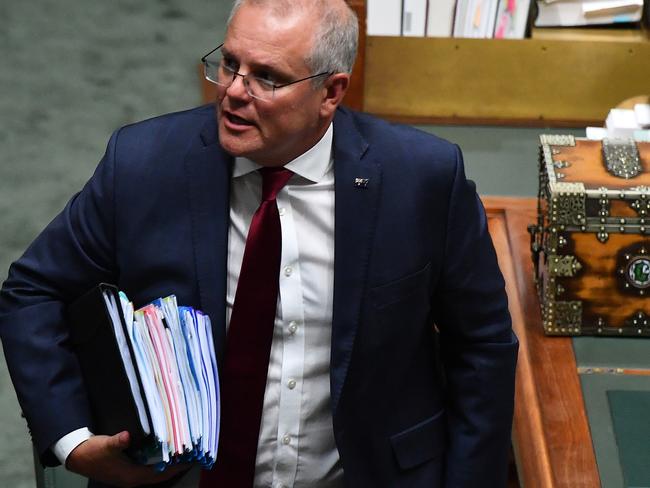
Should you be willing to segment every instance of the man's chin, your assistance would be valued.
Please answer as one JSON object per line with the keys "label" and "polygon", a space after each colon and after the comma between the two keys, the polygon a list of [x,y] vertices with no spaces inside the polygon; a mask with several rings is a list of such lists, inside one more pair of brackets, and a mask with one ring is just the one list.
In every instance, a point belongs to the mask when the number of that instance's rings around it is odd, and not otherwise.
{"label": "man's chin", "polygon": [[249,157],[250,154],[254,153],[254,150],[252,142],[247,140],[246,136],[232,134],[226,129],[220,126],[219,129],[219,141],[222,148],[228,153],[234,157]]}

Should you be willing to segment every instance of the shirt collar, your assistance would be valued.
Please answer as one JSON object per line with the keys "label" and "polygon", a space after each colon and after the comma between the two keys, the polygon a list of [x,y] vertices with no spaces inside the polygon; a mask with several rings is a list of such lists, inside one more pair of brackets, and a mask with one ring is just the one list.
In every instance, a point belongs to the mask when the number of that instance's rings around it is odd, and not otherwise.
{"label": "shirt collar", "polygon": [[[304,178],[313,182],[319,182],[329,169],[331,164],[332,147],[333,137],[333,124],[330,124],[325,134],[317,143],[304,153],[285,165],[285,168]],[[240,157],[236,157],[234,161],[233,174],[234,178],[240,177],[260,169],[262,166],[246,158]]]}

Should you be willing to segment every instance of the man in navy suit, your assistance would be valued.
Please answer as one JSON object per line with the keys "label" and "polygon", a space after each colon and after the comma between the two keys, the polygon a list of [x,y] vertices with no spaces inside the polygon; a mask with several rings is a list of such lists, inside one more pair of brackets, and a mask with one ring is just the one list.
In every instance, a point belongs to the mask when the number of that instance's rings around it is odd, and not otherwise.
{"label": "man in navy suit", "polygon": [[[448,142],[405,126],[394,125],[339,107],[348,86],[356,50],[357,20],[343,0],[243,0],[235,3],[224,44],[205,58],[207,76],[219,86],[217,104],[161,117],[122,128],[114,134],[93,177],[13,265],[0,295],[0,331],[10,372],[37,449],[46,464],[66,463],[67,468],[109,485],[129,486],[160,482],[178,473],[176,469],[160,474],[128,462],[119,452],[129,444],[129,434],[93,435],[88,403],[66,324],[65,306],[98,282],[113,282],[139,306],[173,292],[180,302],[201,309],[211,316],[219,364],[227,353],[226,340],[248,229],[261,195],[260,167],[285,167],[294,173],[276,197],[282,235],[279,292],[254,469],[254,486],[337,487],[505,487],[512,414],[517,341],[512,333],[503,281],[487,229],[485,213],[472,183],[466,180],[460,150]],[[387,66],[386,83],[401,78]]]}

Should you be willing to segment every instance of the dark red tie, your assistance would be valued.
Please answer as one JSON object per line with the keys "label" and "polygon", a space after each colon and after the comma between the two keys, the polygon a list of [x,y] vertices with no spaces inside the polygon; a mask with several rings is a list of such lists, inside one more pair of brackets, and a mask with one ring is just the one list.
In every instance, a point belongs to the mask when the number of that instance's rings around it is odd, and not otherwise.
{"label": "dark red tie", "polygon": [[221,373],[221,404],[222,410],[219,446],[216,463],[212,471],[202,471],[200,488],[249,488],[253,486],[256,455],[276,309],[279,284],[279,271],[281,260],[281,226],[275,197],[294,173],[284,168],[262,168],[260,172],[263,178],[262,201],[252,219],[247,238],[228,332],[224,363]]}

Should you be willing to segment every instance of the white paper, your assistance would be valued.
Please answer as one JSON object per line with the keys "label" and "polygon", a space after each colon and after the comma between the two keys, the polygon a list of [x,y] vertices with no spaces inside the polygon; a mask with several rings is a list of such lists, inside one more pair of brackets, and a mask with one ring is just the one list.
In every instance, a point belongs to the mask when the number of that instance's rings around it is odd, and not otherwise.
{"label": "white paper", "polygon": [[635,104],[634,109],[635,116],[637,123],[637,125],[643,128],[650,128],[650,104]]}
{"label": "white paper", "polygon": [[161,321],[160,313],[155,306],[150,305],[145,313],[145,321],[152,339],[157,358],[159,362],[164,389],[170,408],[172,428],[172,450],[173,454],[181,454],[184,452],[183,447],[185,440],[181,423],[184,416],[184,410],[179,398],[178,385],[179,382],[175,373],[175,362],[173,354],[169,346],[168,338]]}
{"label": "white paper", "polygon": [[402,36],[419,37],[423,37],[425,34],[426,18],[427,0],[404,0],[402,16]]}
{"label": "white paper", "polygon": [[[642,9],[629,13],[625,13],[610,15],[586,16],[583,11],[583,0],[567,0],[550,4],[538,0],[538,14],[534,24],[537,27],[566,26],[595,25],[603,25],[619,23],[636,22],[641,20]],[[601,3],[609,0],[600,0]]]}
{"label": "white paper", "polygon": [[215,413],[215,419],[212,440],[211,450],[213,459],[216,459],[217,455],[221,420],[220,416],[221,414],[220,399],[221,397],[218,371],[215,353],[213,345],[213,338],[211,321],[208,315],[203,314],[206,330],[208,347],[210,354],[212,369],[212,375],[215,385],[215,394],[212,400],[213,409]]}
{"label": "white paper", "polygon": [[214,373],[212,367],[212,362],[210,350],[207,337],[205,315],[197,312],[196,316],[199,341],[201,349],[201,359],[203,371],[205,375],[208,388],[208,409],[209,413],[208,417],[207,442],[208,449],[207,454],[214,458],[214,451],[216,432],[216,406],[215,402],[216,396],[216,387],[214,379]]}
{"label": "white paper", "polygon": [[201,450],[204,454],[209,451],[208,438],[210,428],[209,425],[209,390],[206,377],[202,363],[202,357],[195,311],[191,310],[183,310],[183,321],[191,340],[190,345],[196,374],[198,382],[200,395],[202,416],[202,423]]}
{"label": "white paper", "polygon": [[[203,452],[201,441],[204,432],[202,423],[203,415],[203,408],[201,392],[201,383],[196,371],[200,371],[200,360],[197,355],[196,351],[197,347],[194,343],[196,335],[192,324],[187,322],[191,321],[191,313],[182,307],[179,311],[179,324],[186,346],[186,351],[188,368],[192,389],[195,394],[195,416],[193,428],[196,432],[194,441],[200,452]],[[185,317],[186,313],[189,318]]]}
{"label": "white paper", "polygon": [[190,372],[186,341],[180,327],[179,313],[175,295],[163,299],[162,302],[164,316],[173,340],[174,351],[178,368],[188,416],[188,427],[191,440],[190,448],[199,443],[200,436],[200,429],[198,425],[198,399],[199,395],[197,386]]}
{"label": "white paper", "polygon": [[586,138],[590,140],[596,140],[600,141],[608,137],[607,129],[603,127],[586,127]]}
{"label": "white paper", "polygon": [[636,130],[638,131],[634,131],[633,137],[635,141],[642,142],[650,142],[650,130]]}
{"label": "white paper", "polygon": [[497,0],[469,0],[464,9],[464,19],[460,20],[462,27],[458,34],[454,33],[454,37],[481,38],[491,38],[493,35],[496,18]]}
{"label": "white paper", "polygon": [[146,435],[150,433],[150,428],[142,396],[140,390],[135,370],[120,317],[119,312],[118,305],[113,294],[103,290],[103,297],[112,322],[113,328],[117,343],[127,376],[132,395],[135,402],[141,426]]}
{"label": "white paper", "polygon": [[643,5],[643,0],[601,0],[599,1],[584,1],[582,5],[582,12],[585,17],[609,16],[613,15],[634,13],[642,9]]}
{"label": "white paper", "polygon": [[169,409],[164,391],[160,370],[146,324],[143,313],[139,311],[134,313],[134,342],[137,346],[140,359],[137,364],[142,367],[141,372],[141,377],[146,377],[145,388],[155,433],[161,444],[163,461],[168,462],[170,458],[171,423]]}
{"label": "white paper", "polygon": [[449,37],[452,35],[454,19],[454,12],[456,4],[456,0],[429,0],[427,26],[427,31],[426,35],[430,37]]}
{"label": "white paper", "polygon": [[611,109],[606,119],[605,125],[608,131],[609,137],[618,138],[632,138],[635,131],[642,128],[637,124],[636,117],[634,110],[624,109]]}
{"label": "white paper", "polygon": [[530,0],[515,0],[511,2],[510,0],[499,0],[495,21],[494,38],[524,39],[525,35],[530,7]]}
{"label": "white paper", "polygon": [[402,0],[367,0],[367,36],[399,36],[401,33],[402,9]]}

